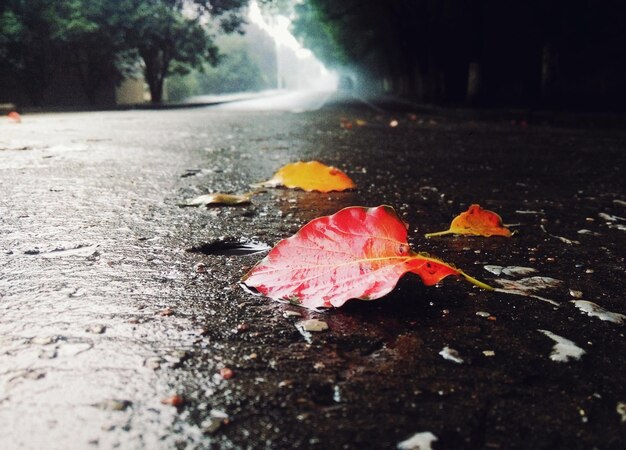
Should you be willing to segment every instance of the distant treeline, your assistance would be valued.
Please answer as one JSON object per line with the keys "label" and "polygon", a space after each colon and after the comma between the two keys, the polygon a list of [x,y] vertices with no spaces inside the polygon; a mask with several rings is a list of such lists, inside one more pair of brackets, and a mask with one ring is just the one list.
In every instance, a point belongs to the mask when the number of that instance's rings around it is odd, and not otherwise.
{"label": "distant treeline", "polygon": [[412,96],[423,101],[460,103],[465,102],[484,105],[518,105],[535,106],[624,108],[626,101],[626,3],[619,0],[401,0],[379,1],[349,0],[309,0],[296,6],[296,31],[306,45],[328,64],[352,74],[354,85],[371,89],[384,90]]}
{"label": "distant treeline", "polygon": [[108,101],[100,97],[107,87],[114,86],[125,78],[143,74],[149,86],[152,102],[161,102],[165,77],[172,74],[182,74],[205,63],[215,63],[218,59],[218,49],[214,42],[216,34],[240,31],[244,21],[244,15],[248,0],[1,0],[0,5],[0,101],[14,101],[14,97],[24,96],[23,101],[35,105],[47,103],[51,97],[50,87],[57,79],[71,80],[89,103],[96,104]]}

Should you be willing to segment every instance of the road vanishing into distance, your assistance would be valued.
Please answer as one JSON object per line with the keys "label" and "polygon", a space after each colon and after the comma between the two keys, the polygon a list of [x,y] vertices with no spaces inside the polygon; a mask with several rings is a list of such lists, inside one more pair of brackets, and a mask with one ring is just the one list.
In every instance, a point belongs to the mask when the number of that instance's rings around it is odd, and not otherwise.
{"label": "road vanishing into distance", "polygon": [[[309,92],[286,93],[212,107],[160,110],[24,114],[20,124],[0,118],[0,449],[410,449],[622,449],[626,440],[626,341],[624,337],[626,228],[625,131],[588,125],[591,116],[569,116],[566,122],[512,111],[481,113],[420,108],[388,100],[368,103],[345,96]],[[406,275],[390,295],[375,301],[351,301],[336,310],[312,311],[249,294],[239,280],[274,245],[316,217],[332,214],[346,207],[390,204],[408,224],[409,245],[452,263],[474,277],[506,291],[487,292],[451,276],[435,287],[425,287],[415,275]],[[356,183],[356,190],[325,194],[277,188],[255,194],[250,205],[191,208],[178,206],[187,199],[208,193],[246,193],[253,183],[269,179],[282,165],[315,159],[345,171]],[[452,218],[475,203],[497,212],[515,233],[511,238],[454,236],[425,239],[424,233],[446,229]],[[315,318],[328,324],[326,331],[307,332],[298,323]]]}

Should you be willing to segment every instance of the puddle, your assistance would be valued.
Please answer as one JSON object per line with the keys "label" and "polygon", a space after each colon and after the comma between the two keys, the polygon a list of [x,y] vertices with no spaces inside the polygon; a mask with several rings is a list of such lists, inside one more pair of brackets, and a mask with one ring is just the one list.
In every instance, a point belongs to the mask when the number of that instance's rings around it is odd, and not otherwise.
{"label": "puddle", "polygon": [[192,253],[201,253],[207,255],[238,256],[250,255],[270,250],[271,247],[263,243],[252,241],[240,241],[219,240],[212,242],[203,244],[189,248],[185,251]]}

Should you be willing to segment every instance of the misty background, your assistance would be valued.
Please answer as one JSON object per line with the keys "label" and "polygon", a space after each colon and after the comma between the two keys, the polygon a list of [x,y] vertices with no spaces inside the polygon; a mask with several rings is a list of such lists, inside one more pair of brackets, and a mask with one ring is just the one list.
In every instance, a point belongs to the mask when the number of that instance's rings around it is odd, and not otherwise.
{"label": "misty background", "polygon": [[147,0],[4,0],[0,5],[0,104],[22,107],[42,106],[103,108],[124,104],[200,101],[204,96],[273,90],[340,89],[358,96],[395,95],[426,103],[472,106],[517,106],[533,108],[623,110],[626,103],[626,28],[623,23],[626,7],[621,1],[555,0],[521,2],[486,0],[395,0],[387,2],[358,0]]}

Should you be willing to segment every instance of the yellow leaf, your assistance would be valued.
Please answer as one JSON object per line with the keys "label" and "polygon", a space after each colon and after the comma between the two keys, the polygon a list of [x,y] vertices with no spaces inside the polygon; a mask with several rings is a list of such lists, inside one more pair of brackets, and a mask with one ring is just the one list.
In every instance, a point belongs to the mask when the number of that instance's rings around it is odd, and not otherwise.
{"label": "yellow leaf", "polygon": [[293,189],[298,188],[307,191],[317,191],[322,192],[341,191],[356,188],[355,184],[345,173],[338,169],[330,166],[327,166],[317,161],[312,161],[308,162],[299,162],[288,164],[279,169],[270,180],[259,184],[260,186],[267,187],[283,186]]}
{"label": "yellow leaf", "polygon": [[448,230],[434,233],[429,233],[424,236],[428,238],[448,234],[453,234],[472,235],[488,237],[493,236],[498,236],[511,237],[511,231],[503,225],[500,216],[494,212],[483,209],[477,204],[472,204],[468,210],[460,214],[454,218]]}

